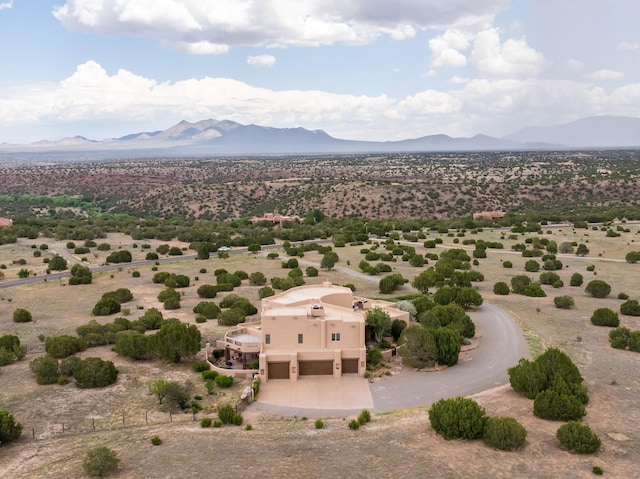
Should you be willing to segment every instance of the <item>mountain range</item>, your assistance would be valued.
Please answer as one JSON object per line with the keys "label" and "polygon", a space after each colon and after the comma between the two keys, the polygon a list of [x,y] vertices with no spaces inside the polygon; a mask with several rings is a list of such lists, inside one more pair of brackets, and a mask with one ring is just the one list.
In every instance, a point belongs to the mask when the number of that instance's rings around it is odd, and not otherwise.
{"label": "mountain range", "polygon": [[596,116],[554,126],[537,126],[526,128],[500,139],[480,134],[469,138],[456,138],[441,134],[397,141],[376,142],[372,141],[357,141],[334,138],[322,130],[310,130],[303,128],[279,128],[240,124],[229,120],[203,120],[194,123],[183,121],[163,131],[144,132],[98,141],[77,136],[56,141],[41,141],[24,145],[0,143],[0,152],[87,152],[110,152],[121,156],[142,155],[200,156],[233,155],[265,155],[301,153],[437,152],[452,151],[541,150],[605,148],[640,148],[640,118],[605,116]]}

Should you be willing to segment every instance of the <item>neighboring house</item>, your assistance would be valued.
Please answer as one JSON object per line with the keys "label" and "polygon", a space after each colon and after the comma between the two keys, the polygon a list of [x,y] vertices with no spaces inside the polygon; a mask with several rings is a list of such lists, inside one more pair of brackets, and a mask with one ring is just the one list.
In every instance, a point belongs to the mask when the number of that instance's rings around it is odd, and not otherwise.
{"label": "neighboring house", "polygon": [[11,226],[13,223],[13,219],[3,218],[0,217],[0,227],[2,227]]}
{"label": "neighboring house", "polygon": [[303,222],[303,219],[297,215],[290,216],[284,215],[279,214],[277,211],[273,213],[265,213],[262,217],[258,217],[254,216],[250,221],[254,224],[263,221],[273,222],[275,224],[280,224],[285,221],[296,222]]}
{"label": "neighboring house", "polygon": [[396,308],[394,303],[354,297],[351,289],[326,282],[320,285],[307,285],[290,289],[279,294],[262,300],[261,322],[243,325],[227,333],[224,341],[218,341],[217,347],[225,349],[226,359],[237,359],[245,368],[252,360],[259,359],[258,375],[262,381],[280,379],[297,380],[299,376],[320,375],[339,377],[344,374],[357,374],[364,377],[366,366],[365,322],[366,309],[381,307],[394,319],[409,321],[409,314]]}
{"label": "neighboring house", "polygon": [[503,218],[504,217],[506,213],[502,211],[484,211],[482,212],[478,212],[473,214],[473,220],[481,219],[485,219],[490,221],[494,221],[494,220]]}

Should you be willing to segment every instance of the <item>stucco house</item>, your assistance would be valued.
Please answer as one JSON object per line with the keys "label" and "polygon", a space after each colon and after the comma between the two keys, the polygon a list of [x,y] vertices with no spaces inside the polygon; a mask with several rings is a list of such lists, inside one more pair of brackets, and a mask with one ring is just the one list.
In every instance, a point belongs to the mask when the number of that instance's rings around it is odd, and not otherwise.
{"label": "stucco house", "polygon": [[281,224],[286,221],[293,222],[303,222],[303,220],[300,216],[296,215],[289,216],[280,214],[277,211],[273,213],[265,213],[262,217],[258,217],[254,216],[250,221],[254,224],[264,221],[271,222],[275,224]]}
{"label": "stucco house", "polygon": [[0,217],[0,227],[3,227],[10,226],[13,224],[13,220],[12,219],[4,218]]}
{"label": "stucco house", "polygon": [[300,376],[319,375],[339,377],[346,373],[364,376],[366,365],[365,322],[366,310],[377,306],[388,312],[391,318],[409,321],[409,314],[396,308],[394,303],[355,297],[351,289],[326,282],[319,285],[306,285],[290,289],[279,294],[262,300],[261,322],[242,325],[228,332],[223,341],[218,341],[217,348],[224,348],[227,359],[239,361],[244,367],[255,359],[259,360],[258,375],[262,381],[281,379],[296,381]]}

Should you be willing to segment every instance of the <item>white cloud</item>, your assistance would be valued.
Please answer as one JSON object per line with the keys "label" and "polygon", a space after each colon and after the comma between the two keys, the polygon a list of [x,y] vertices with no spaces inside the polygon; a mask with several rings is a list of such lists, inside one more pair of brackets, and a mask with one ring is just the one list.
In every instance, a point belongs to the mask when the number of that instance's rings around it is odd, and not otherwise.
{"label": "white cloud", "polygon": [[604,69],[603,70],[599,70],[589,74],[585,75],[585,78],[589,79],[598,80],[611,80],[624,78],[624,73],[616,71]]}
{"label": "white cloud", "polygon": [[618,50],[624,50],[629,51],[636,50],[640,49],[640,44],[636,43],[638,42],[632,42],[634,43],[624,41],[620,43],[619,43],[617,47]]}
{"label": "white cloud", "polygon": [[5,9],[9,9],[13,8],[13,0],[10,0],[12,1],[0,3],[0,11]]}
{"label": "white cloud", "polygon": [[381,35],[386,35],[395,40],[401,40],[415,36],[419,30],[459,25],[463,28],[474,28],[493,19],[494,15],[509,6],[509,0],[449,0],[445,3],[439,0],[349,0],[219,0],[213,1],[191,0],[67,0],[64,4],[53,8],[53,15],[69,29],[91,30],[108,35],[122,34],[155,38],[168,47],[191,53],[224,53],[232,45],[275,46],[314,46],[338,43],[349,44],[363,44],[372,42]]}
{"label": "white cloud", "polygon": [[250,66],[257,67],[272,67],[276,64],[276,59],[274,56],[270,55],[263,54],[263,55],[254,56],[250,56],[247,58],[247,62]]}
{"label": "white cloud", "polygon": [[434,38],[429,41],[429,47],[431,51],[431,66],[435,68],[460,67],[466,66],[467,62],[467,58],[461,51],[466,51],[470,45],[468,35],[458,30],[447,30],[444,34]]}
{"label": "white cloud", "polygon": [[23,137],[38,134],[46,127],[48,137],[60,137],[78,134],[97,139],[140,131],[166,128],[181,120],[197,121],[208,118],[228,119],[246,124],[253,123],[267,126],[321,128],[340,138],[388,140],[444,133],[454,136],[469,136],[479,133],[501,136],[530,125],[559,123],[593,115],[615,115],[636,116],[640,108],[640,84],[624,85],[609,92],[588,82],[549,80],[538,78],[508,79],[475,79],[452,77],[449,88],[432,88],[398,99],[382,95],[375,96],[340,94],[314,90],[273,90],[226,78],[192,78],[174,82],[158,82],[123,69],[111,74],[93,60],[78,66],[75,72],[63,81],[47,84],[25,84],[0,91],[0,126],[3,136],[0,141],[15,141],[10,135],[22,135],[21,141],[34,141],[43,137]]}
{"label": "white cloud", "polygon": [[479,33],[476,37],[471,55],[471,63],[475,66],[478,73],[484,77],[495,78],[535,77],[546,67],[546,61],[542,54],[529,47],[525,39],[509,39],[502,43],[497,29],[491,29]]}
{"label": "white cloud", "polygon": [[584,67],[584,63],[578,60],[572,58],[567,61],[567,68],[571,71],[581,71]]}

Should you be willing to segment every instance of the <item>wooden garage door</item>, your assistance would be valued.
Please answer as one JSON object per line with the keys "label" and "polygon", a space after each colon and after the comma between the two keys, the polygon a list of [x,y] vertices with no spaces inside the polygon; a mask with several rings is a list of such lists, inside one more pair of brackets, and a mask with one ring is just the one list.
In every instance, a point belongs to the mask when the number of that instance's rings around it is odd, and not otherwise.
{"label": "wooden garage door", "polygon": [[354,358],[352,359],[342,359],[342,373],[345,374],[354,373],[358,374],[358,358]]}
{"label": "wooden garage door", "polygon": [[303,361],[299,362],[299,375],[333,375],[333,360],[328,361]]}
{"label": "wooden garage door", "polygon": [[289,379],[289,368],[290,362],[268,362],[267,366],[268,374],[268,379]]}

